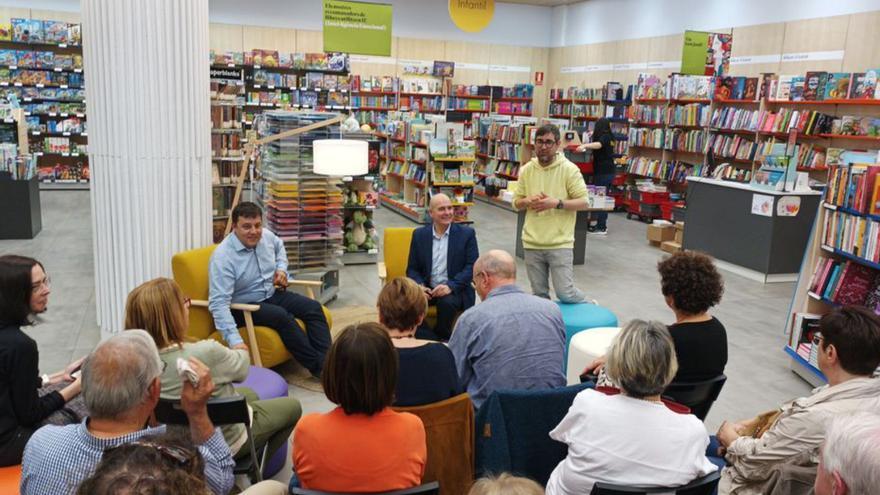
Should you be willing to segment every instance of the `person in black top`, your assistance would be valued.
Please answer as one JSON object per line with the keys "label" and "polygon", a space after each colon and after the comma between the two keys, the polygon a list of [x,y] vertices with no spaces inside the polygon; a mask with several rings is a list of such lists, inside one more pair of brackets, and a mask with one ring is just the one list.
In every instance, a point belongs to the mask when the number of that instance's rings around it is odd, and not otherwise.
{"label": "person in black top", "polygon": [[[601,118],[596,121],[592,134],[592,142],[580,146],[577,151],[592,150],[594,169],[593,185],[608,187],[613,183],[616,172],[614,161],[614,137],[610,125],[610,121],[606,118]],[[598,212],[596,216],[597,223],[588,229],[591,234],[607,235],[607,212]]]}
{"label": "person in black top", "polygon": [[[21,327],[32,323],[31,315],[45,312],[48,302],[49,280],[41,263],[31,258],[14,255],[0,256],[0,466],[12,466],[20,463],[24,448],[33,433],[45,419],[81,392],[80,377],[73,378],[70,374],[80,367],[82,359],[77,360],[61,372],[40,377],[38,369],[38,354],[36,342],[22,331]],[[39,388],[49,385],[60,385],[66,381],[72,382],[56,390],[40,396]]]}
{"label": "person in black top", "polygon": [[392,280],[381,290],[377,302],[379,320],[390,336],[399,356],[399,375],[394,406],[412,406],[423,405],[441,401],[462,393],[462,388],[459,383],[453,355],[445,344],[427,340],[415,339],[415,333],[427,313],[427,299],[421,287],[409,278],[400,277]]}
{"label": "person in black top", "polygon": [[[711,379],[723,373],[728,359],[728,352],[726,330],[719,320],[708,313],[709,309],[719,303],[724,290],[723,281],[711,258],[703,253],[680,251],[657,263],[661,279],[661,290],[668,305],[675,315],[676,322],[668,326],[674,343],[679,367],[673,382],[693,382]],[[589,365],[585,371],[597,373],[605,361],[604,355]]]}

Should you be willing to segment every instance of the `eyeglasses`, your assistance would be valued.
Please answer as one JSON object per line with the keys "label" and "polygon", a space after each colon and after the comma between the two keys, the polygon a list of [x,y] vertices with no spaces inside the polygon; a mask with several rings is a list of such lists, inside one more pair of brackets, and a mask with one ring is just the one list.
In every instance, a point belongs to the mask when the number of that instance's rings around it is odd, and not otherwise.
{"label": "eyeglasses", "polygon": [[50,289],[51,278],[47,275],[44,279],[38,282],[32,284],[32,292],[36,293],[40,292],[41,288]]}
{"label": "eyeglasses", "polygon": [[549,147],[554,145],[557,144],[557,140],[535,140],[535,145],[541,147],[539,146]]}
{"label": "eyeglasses", "polygon": [[137,446],[155,449],[164,457],[180,466],[185,467],[189,466],[194,460],[196,455],[194,451],[179,447],[162,445],[152,442],[144,440],[136,440],[136,441],[125,443],[110,447],[104,450],[105,454],[125,446]]}
{"label": "eyeglasses", "polygon": [[824,339],[820,333],[815,333],[812,340],[813,345],[820,346]]}

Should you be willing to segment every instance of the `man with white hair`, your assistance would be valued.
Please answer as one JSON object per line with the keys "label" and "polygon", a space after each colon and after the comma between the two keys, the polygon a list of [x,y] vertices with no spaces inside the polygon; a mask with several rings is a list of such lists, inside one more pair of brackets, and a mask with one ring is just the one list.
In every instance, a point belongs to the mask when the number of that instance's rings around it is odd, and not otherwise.
{"label": "man with white hair", "polygon": [[880,489],[880,414],[862,411],[832,418],[826,432],[826,439],[821,452],[817,475],[814,487],[816,495],[863,495],[876,494]]}
{"label": "man with white hair", "polygon": [[474,285],[483,302],[461,314],[448,345],[455,358],[459,379],[478,409],[493,391],[501,389],[547,389],[564,386],[567,381],[562,371],[565,339],[564,325],[559,307],[551,301],[526,293],[516,285],[516,264],[511,255],[503,250],[492,250],[479,258],[474,265]]}
{"label": "man with white hair", "polygon": [[[82,394],[89,416],[82,423],[64,426],[45,426],[34,433],[24,450],[20,490],[22,494],[73,494],[81,482],[91,475],[106,450],[147,436],[165,434],[165,425],[155,425],[152,415],[161,391],[160,376],[164,368],[153,339],[144,330],[130,330],[118,334],[99,344],[82,365]],[[216,495],[226,495],[232,487],[234,461],[219,429],[215,429],[207,413],[206,404],[214,388],[208,367],[192,357],[190,364],[199,377],[196,386],[184,379],[181,395],[181,406],[189,420],[191,438],[205,461],[204,473],[208,486]]]}

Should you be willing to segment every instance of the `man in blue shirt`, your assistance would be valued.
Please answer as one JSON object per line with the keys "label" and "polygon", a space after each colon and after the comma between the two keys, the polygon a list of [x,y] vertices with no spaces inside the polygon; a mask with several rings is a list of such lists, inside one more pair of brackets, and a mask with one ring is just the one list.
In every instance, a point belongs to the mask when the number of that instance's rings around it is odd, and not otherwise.
{"label": "man in blue shirt", "polygon": [[[278,333],[284,345],[296,360],[316,376],[320,376],[325,356],[331,344],[329,327],[320,302],[286,290],[288,283],[288,261],[283,242],[275,234],[262,228],[262,210],[254,203],[242,202],[232,210],[233,232],[219,244],[211,257],[209,271],[209,305],[216,327],[231,348],[247,348],[237,329],[245,325],[243,312],[229,308],[231,303],[257,304],[261,308],[252,314],[254,325],[270,327]],[[305,324],[305,330],[295,320],[300,318]]]}
{"label": "man in blue shirt", "polygon": [[[89,416],[81,423],[63,426],[48,425],[37,430],[30,439],[24,451],[20,491],[24,495],[62,495],[75,493],[80,483],[91,475],[107,449],[138,440],[146,436],[161,435],[167,431],[165,425],[156,424],[152,417],[161,392],[161,376],[164,366],[152,337],[145,330],[127,330],[101,342],[85,360],[82,369],[82,394]],[[233,470],[235,463],[220,430],[214,427],[208,415],[206,404],[214,389],[209,368],[194,358],[188,362],[197,376],[196,384],[183,380],[180,404],[189,421],[190,436],[204,461],[204,478],[214,495],[227,495],[231,489],[234,481]]]}
{"label": "man in blue shirt", "polygon": [[474,284],[482,302],[461,314],[448,345],[454,356],[461,384],[465,387],[477,409],[493,391],[501,389],[549,389],[563,386],[567,383],[563,370],[565,331],[560,309],[556,304],[546,299],[526,293],[516,285],[516,264],[510,254],[500,250],[492,250],[479,258],[473,268]]}
{"label": "man in blue shirt", "polygon": [[472,228],[454,223],[454,208],[448,196],[444,194],[434,194],[431,199],[429,207],[429,214],[432,220],[431,224],[416,229],[412,237],[407,268],[407,276],[423,287],[431,305],[437,305],[437,321],[433,331],[440,339],[445,340],[449,338],[454,320],[458,313],[473,306],[475,302],[475,294],[471,286],[473,265],[479,255],[476,237]]}

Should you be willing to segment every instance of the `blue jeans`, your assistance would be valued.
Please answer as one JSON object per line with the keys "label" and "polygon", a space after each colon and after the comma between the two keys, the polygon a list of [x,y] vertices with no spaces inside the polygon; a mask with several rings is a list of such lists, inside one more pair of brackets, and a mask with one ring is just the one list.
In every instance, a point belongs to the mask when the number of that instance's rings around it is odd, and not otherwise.
{"label": "blue jeans", "polygon": [[[595,175],[593,179],[593,184],[597,186],[602,186],[607,187],[611,185],[615,177],[615,174],[604,174],[600,175]],[[599,230],[605,230],[607,227],[606,223],[608,215],[606,212],[598,212],[596,215],[597,222],[595,227]]]}
{"label": "blue jeans", "polygon": [[728,464],[724,458],[718,456],[718,450],[721,445],[716,436],[712,434],[709,438],[710,441],[705,454],[708,459],[720,469],[722,469],[728,465]]}

